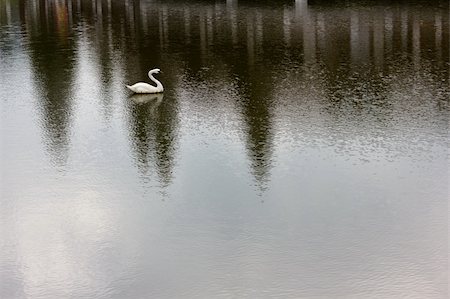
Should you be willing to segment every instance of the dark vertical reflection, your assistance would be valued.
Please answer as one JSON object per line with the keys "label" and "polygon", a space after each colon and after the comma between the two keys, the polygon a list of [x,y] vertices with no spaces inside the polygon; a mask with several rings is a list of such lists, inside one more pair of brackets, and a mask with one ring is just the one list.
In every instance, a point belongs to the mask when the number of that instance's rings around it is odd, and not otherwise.
{"label": "dark vertical reflection", "polygon": [[435,42],[436,60],[439,65],[443,64],[442,63],[442,36],[443,38],[442,29],[442,23],[443,25],[442,17],[442,13],[439,11],[435,13],[435,20],[434,24],[435,28]]}
{"label": "dark vertical reflection", "polygon": [[228,19],[229,25],[231,29],[231,35],[232,45],[237,45],[238,43],[238,35],[237,30],[238,32],[237,9],[237,4],[238,0],[227,0],[226,5],[227,3],[227,9]]}
{"label": "dark vertical reflection", "polygon": [[246,123],[246,145],[250,162],[251,170],[261,191],[265,190],[270,179],[270,170],[272,166],[273,141],[272,124],[272,116],[270,111],[271,89],[264,86],[266,81],[255,80],[250,77],[248,78],[253,86],[241,88],[241,96],[243,97],[242,108],[243,117]]}
{"label": "dark vertical reflection", "polygon": [[391,8],[385,11],[384,27],[385,31],[385,51],[388,58],[390,60],[392,59],[391,54],[392,56],[394,38],[393,33],[394,33],[393,28],[394,30],[394,16],[393,9]]}
{"label": "dark vertical reflection", "polygon": [[302,30],[298,33],[302,34],[303,38],[302,42],[303,44],[302,51],[303,49],[304,60],[305,64],[310,65],[314,65],[316,62],[316,53],[317,49],[316,40],[316,23],[315,16],[309,12],[306,0],[296,0],[296,9],[297,21],[300,25]]}
{"label": "dark vertical reflection", "polygon": [[[242,98],[242,118],[245,122],[246,144],[252,173],[256,180],[258,187],[261,191],[265,190],[270,179],[270,169],[272,165],[272,158],[273,146],[271,105],[273,84],[271,70],[265,68],[259,62],[262,58],[260,49],[262,42],[263,30],[256,8],[253,13],[248,14],[246,20],[247,71],[241,74],[243,77],[241,81],[247,83],[240,88],[240,94]],[[289,37],[285,37],[285,42],[289,44]]]}
{"label": "dark vertical reflection", "polygon": [[373,44],[374,62],[375,66],[382,69],[384,62],[385,39],[385,35],[384,10],[378,8],[374,14],[373,37]]}
{"label": "dark vertical reflection", "polygon": [[[73,33],[69,23],[69,13],[67,3],[62,1],[50,1],[40,0],[38,4],[38,10],[35,10],[33,1],[24,1],[20,4],[27,7],[22,22],[26,25],[29,13],[36,12],[39,25],[36,31],[31,32],[28,36],[29,41],[28,45],[34,80],[40,95],[37,99],[40,113],[41,123],[45,133],[44,140],[53,159],[59,164],[64,164],[67,158],[70,142],[73,103],[72,98],[72,89],[74,78],[75,45],[72,39]],[[33,5],[30,12],[30,5]]]}
{"label": "dark vertical reflection", "polygon": [[165,188],[171,183],[174,164],[174,158],[176,146],[175,124],[173,122],[173,113],[172,106],[162,105],[164,94],[157,94],[155,95],[134,95],[129,98],[133,103],[130,107],[129,121],[130,137],[133,147],[137,164],[143,178],[147,180],[151,180],[151,174],[156,170],[161,187]]}
{"label": "dark vertical reflection", "polygon": [[412,54],[414,70],[416,71],[420,68],[420,64],[421,56],[420,58],[421,50],[421,36],[420,38],[421,33],[420,22],[419,17],[415,15],[414,17],[413,15],[412,26]]}

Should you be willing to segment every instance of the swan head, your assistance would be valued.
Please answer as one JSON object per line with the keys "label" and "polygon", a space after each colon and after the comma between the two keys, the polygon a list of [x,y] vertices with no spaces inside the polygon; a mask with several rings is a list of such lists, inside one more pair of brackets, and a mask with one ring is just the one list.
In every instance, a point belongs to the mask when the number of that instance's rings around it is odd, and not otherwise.
{"label": "swan head", "polygon": [[149,71],[149,74],[157,74],[161,72],[161,70],[157,68],[155,69],[153,69]]}

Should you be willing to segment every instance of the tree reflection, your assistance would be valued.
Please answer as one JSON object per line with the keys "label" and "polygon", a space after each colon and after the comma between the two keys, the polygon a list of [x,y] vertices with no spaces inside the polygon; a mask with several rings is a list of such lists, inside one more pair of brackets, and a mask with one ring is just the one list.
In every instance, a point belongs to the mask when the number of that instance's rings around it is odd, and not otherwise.
{"label": "tree reflection", "polygon": [[[251,169],[254,176],[261,191],[265,190],[270,179],[270,170],[272,166],[273,141],[272,130],[271,100],[271,90],[267,90],[258,80],[253,79],[253,83],[257,86],[246,87],[248,86],[241,86],[240,93],[243,99],[242,104],[242,112],[246,127],[246,145],[250,162]],[[249,76],[248,80],[252,83],[252,78]]]}
{"label": "tree reflection", "polygon": [[166,188],[171,182],[173,177],[174,158],[176,147],[176,128],[177,126],[175,112],[172,105],[160,105],[164,97],[161,93],[157,95],[134,95],[129,99],[134,103],[129,105],[130,112],[129,116],[130,140],[132,142],[136,161],[141,174],[145,178],[149,178],[154,169],[156,171],[161,187]]}
{"label": "tree reflection", "polygon": [[[69,26],[67,7],[58,2],[40,1],[35,12],[39,21],[38,30],[30,32],[28,44],[33,71],[34,81],[41,96],[37,98],[42,101],[38,106],[40,110],[42,127],[45,131],[45,141],[52,156],[58,164],[66,163],[70,142],[70,130],[72,118],[72,86],[74,78],[75,44],[68,38],[71,33]],[[20,3],[24,10],[22,23],[28,25],[27,21],[28,13],[25,9],[25,3]]]}
{"label": "tree reflection", "polygon": [[261,17],[259,11],[251,15],[246,19],[247,33],[246,37],[247,47],[247,68],[244,72],[240,72],[241,80],[238,82],[246,82],[239,86],[239,92],[242,99],[241,107],[246,130],[246,144],[252,172],[261,191],[265,190],[270,179],[270,169],[272,166],[272,155],[273,149],[272,130],[272,91],[274,87],[273,76],[270,70],[262,68],[259,63],[256,67],[255,62],[263,58],[263,34]]}

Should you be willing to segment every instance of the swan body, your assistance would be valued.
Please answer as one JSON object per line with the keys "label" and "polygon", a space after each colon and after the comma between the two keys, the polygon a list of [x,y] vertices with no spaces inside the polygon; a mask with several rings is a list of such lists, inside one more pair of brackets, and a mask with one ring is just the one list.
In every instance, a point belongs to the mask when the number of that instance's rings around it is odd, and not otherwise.
{"label": "swan body", "polygon": [[164,90],[163,86],[160,81],[159,81],[153,77],[153,74],[158,74],[160,71],[160,69],[153,69],[148,72],[148,75],[151,81],[152,81],[157,85],[155,86],[154,86],[144,82],[139,82],[135,84],[130,86],[126,84],[126,87],[135,93],[141,93],[139,94],[146,93],[162,93]]}

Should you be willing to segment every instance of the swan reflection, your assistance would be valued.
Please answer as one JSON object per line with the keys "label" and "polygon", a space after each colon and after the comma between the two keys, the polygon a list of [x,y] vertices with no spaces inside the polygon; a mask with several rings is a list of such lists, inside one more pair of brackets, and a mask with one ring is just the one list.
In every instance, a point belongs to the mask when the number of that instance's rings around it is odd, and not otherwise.
{"label": "swan reflection", "polygon": [[155,94],[134,94],[129,97],[135,104],[140,104],[138,105],[146,104],[152,102],[152,103],[155,108],[160,105],[163,99],[164,95],[162,93],[159,93]]}

